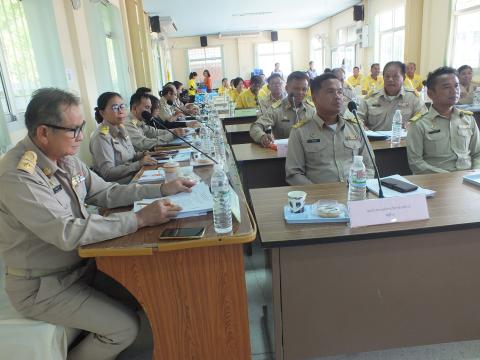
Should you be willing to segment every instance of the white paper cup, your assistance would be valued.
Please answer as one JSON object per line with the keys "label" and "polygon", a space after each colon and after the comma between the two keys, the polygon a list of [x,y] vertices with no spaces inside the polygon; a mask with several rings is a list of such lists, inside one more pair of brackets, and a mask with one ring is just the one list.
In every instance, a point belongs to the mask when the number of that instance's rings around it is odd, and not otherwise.
{"label": "white paper cup", "polygon": [[301,213],[304,211],[305,201],[307,194],[306,192],[302,191],[292,191],[287,194],[288,198],[288,202],[290,209],[291,213]]}

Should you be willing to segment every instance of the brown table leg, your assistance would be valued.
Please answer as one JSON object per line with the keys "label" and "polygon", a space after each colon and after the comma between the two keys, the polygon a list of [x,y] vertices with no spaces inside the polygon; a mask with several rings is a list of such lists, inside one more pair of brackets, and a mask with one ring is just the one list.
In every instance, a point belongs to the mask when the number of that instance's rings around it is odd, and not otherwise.
{"label": "brown table leg", "polygon": [[154,360],[214,359],[251,359],[246,290],[242,248],[241,244],[229,245],[190,249],[166,252],[156,252],[151,256],[97,257],[97,267],[116,280],[132,293],[143,307],[149,319],[154,339]]}

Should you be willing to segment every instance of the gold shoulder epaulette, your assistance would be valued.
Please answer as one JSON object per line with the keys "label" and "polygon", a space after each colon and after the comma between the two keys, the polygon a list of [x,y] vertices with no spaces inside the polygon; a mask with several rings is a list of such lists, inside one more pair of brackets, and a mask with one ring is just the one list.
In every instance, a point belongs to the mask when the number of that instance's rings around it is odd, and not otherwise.
{"label": "gold shoulder epaulette", "polygon": [[310,98],[307,98],[305,102],[309,105],[313,107],[315,107],[314,103],[313,102]]}
{"label": "gold shoulder epaulette", "polygon": [[18,164],[17,165],[17,169],[20,170],[24,171],[30,174],[34,173],[37,161],[37,154],[33,151],[26,151],[21,158]]}
{"label": "gold shoulder epaulette", "polygon": [[464,114],[467,115],[472,116],[473,114],[473,112],[467,110],[459,109],[459,112]]}
{"label": "gold shoulder epaulette", "polygon": [[101,130],[99,130],[102,135],[108,135],[109,133],[109,127],[106,125],[103,126],[99,129]]}
{"label": "gold shoulder epaulette", "polygon": [[416,113],[409,121],[410,122],[414,122],[419,120],[423,115],[427,114],[427,112],[422,112],[420,111]]}
{"label": "gold shoulder epaulette", "polygon": [[414,94],[414,95],[418,97],[420,96],[419,92],[415,89],[408,88],[404,88],[405,92],[409,92]]}
{"label": "gold shoulder epaulette", "polygon": [[138,123],[138,120],[136,119],[132,119],[131,122],[134,127],[137,127]]}
{"label": "gold shoulder epaulette", "polygon": [[282,100],[278,100],[276,101],[271,105],[273,108],[277,108],[282,104]]}
{"label": "gold shoulder epaulette", "polygon": [[309,121],[307,120],[302,120],[292,126],[294,128],[299,128],[306,124]]}
{"label": "gold shoulder epaulette", "polygon": [[359,122],[357,120],[352,113],[348,112],[348,113],[346,112],[343,116],[344,120],[348,121],[349,122],[355,124]]}

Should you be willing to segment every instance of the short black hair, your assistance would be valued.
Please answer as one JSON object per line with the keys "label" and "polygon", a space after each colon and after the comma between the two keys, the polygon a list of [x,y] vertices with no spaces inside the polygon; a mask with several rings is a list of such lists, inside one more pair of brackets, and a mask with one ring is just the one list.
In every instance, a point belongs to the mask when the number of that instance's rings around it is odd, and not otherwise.
{"label": "short black hair", "polygon": [[380,64],[378,63],[372,63],[371,66],[370,70],[371,69],[375,66],[380,66]]}
{"label": "short black hair", "polygon": [[223,84],[223,81],[227,80],[228,82],[228,78],[222,78],[221,82],[222,81]]}
{"label": "short black hair", "polygon": [[297,80],[306,80],[308,84],[309,78],[309,77],[305,72],[301,71],[294,71],[288,75],[287,80],[287,84],[290,84],[292,81]]}
{"label": "short black hair", "polygon": [[151,108],[150,110],[153,115],[154,111],[160,107],[160,101],[157,97],[153,95],[150,95],[148,96],[151,101]]}
{"label": "short black hair", "polygon": [[258,85],[263,85],[263,81],[261,77],[259,76],[252,76],[250,80],[250,86],[255,84]]}
{"label": "short black hair", "polygon": [[276,78],[278,78],[282,80],[283,82],[283,80],[282,76],[278,73],[274,73],[270,75],[267,79],[267,83],[270,84],[270,82]]}
{"label": "short black hair", "polygon": [[438,77],[439,77],[446,74],[453,74],[457,76],[458,76],[457,70],[451,67],[444,66],[444,67],[437,68],[437,69],[432,72],[429,73],[427,77],[426,84],[424,85],[426,85],[428,89],[432,89],[435,87]]}
{"label": "short black hair", "polygon": [[136,93],[150,93],[152,91],[151,88],[145,87],[139,87],[136,91]]}
{"label": "short black hair", "polygon": [[37,90],[33,93],[24,115],[26,127],[30,136],[34,137],[37,128],[43,124],[58,125],[62,122],[64,109],[63,107],[80,106],[80,100],[78,96],[64,90],[56,88],[42,88]]}
{"label": "short black hair", "polygon": [[354,66],[353,69],[357,69],[359,70],[361,69],[357,66]]}
{"label": "short black hair", "polygon": [[137,92],[133,94],[130,99],[130,109],[135,105],[137,105],[141,103],[142,99],[150,99],[149,96],[149,94],[143,93],[137,93]]}
{"label": "short black hair", "polygon": [[400,70],[403,77],[405,77],[406,71],[406,67],[404,63],[399,61],[389,61],[384,67],[382,74],[384,75],[386,70],[390,67],[395,66],[397,66]]}
{"label": "short black hair", "polygon": [[177,90],[182,86],[184,86],[182,85],[184,84],[179,81],[173,81],[173,84]]}
{"label": "short black hair", "polygon": [[198,75],[196,72],[191,72],[189,75],[189,79],[193,79],[194,77]]}
{"label": "short black hair", "polygon": [[459,67],[457,71],[459,75],[463,70],[464,70],[468,69],[472,71],[473,71],[472,67],[468,65],[463,65]]}
{"label": "short black hair", "polygon": [[159,94],[159,95],[163,97],[164,96],[168,94],[173,92],[176,88],[173,83],[169,83],[165,84]]}
{"label": "short black hair", "polygon": [[328,73],[324,73],[321,75],[316,77],[311,81],[310,86],[312,94],[318,91],[321,87],[323,82],[327,80],[333,79],[338,80],[338,78],[331,72],[326,72]]}
{"label": "short black hair", "polygon": [[240,77],[238,77],[232,80],[232,82],[234,87],[236,87],[241,83],[239,82],[243,82],[243,79]]}

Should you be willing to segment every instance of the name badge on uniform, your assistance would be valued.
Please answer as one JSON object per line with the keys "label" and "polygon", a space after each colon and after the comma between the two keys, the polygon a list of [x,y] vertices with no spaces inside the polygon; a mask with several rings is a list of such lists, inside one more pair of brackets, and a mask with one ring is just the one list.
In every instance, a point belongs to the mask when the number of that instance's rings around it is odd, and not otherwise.
{"label": "name badge on uniform", "polygon": [[320,139],[309,139],[308,138],[307,143],[319,143],[320,141]]}
{"label": "name badge on uniform", "polygon": [[398,106],[404,107],[408,107],[409,105],[409,103],[407,102],[400,102],[399,101]]}
{"label": "name badge on uniform", "polygon": [[381,104],[377,103],[375,103],[370,105],[373,107],[381,107]]}
{"label": "name badge on uniform", "polygon": [[280,121],[285,122],[289,122],[291,121],[287,118],[284,118]]}
{"label": "name badge on uniform", "polygon": [[439,129],[435,129],[430,131],[429,130],[428,134],[433,134],[441,132],[441,130]]}
{"label": "name badge on uniform", "polygon": [[358,138],[358,136],[356,135],[346,135],[345,138],[347,140],[357,140]]}
{"label": "name badge on uniform", "polygon": [[58,186],[53,187],[53,190],[54,194],[55,194],[61,191],[62,189],[62,188],[61,184],[56,185]]}

